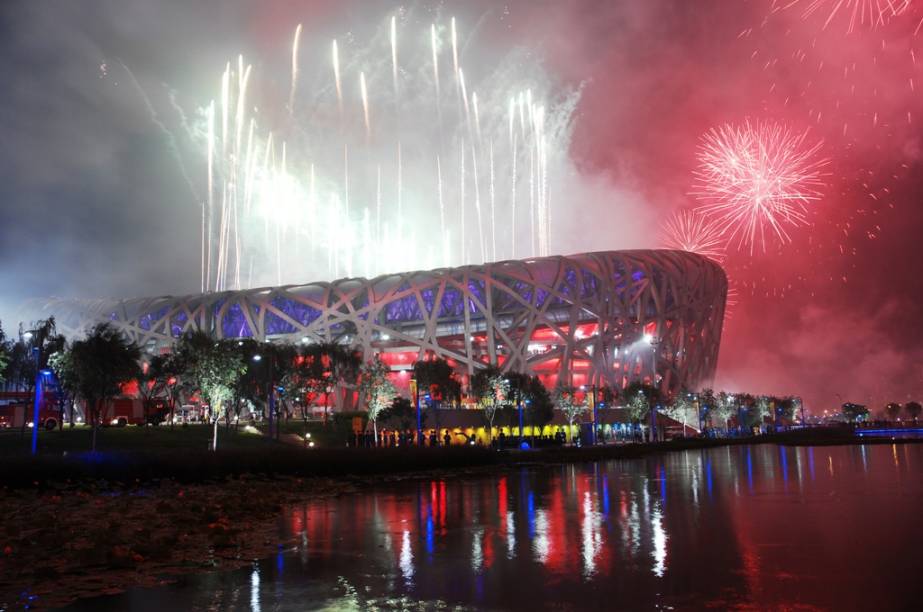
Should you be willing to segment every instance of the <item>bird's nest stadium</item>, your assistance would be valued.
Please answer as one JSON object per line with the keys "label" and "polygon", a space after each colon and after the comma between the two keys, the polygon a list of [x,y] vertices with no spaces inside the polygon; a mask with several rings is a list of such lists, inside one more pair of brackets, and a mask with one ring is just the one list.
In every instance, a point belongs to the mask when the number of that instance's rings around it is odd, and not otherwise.
{"label": "bird's nest stadium", "polygon": [[377,354],[403,377],[415,360],[431,354],[454,362],[463,377],[491,363],[506,369],[539,375],[549,388],[558,383],[623,388],[633,381],[654,382],[667,392],[711,383],[717,362],[727,290],[726,275],[717,263],[689,252],[659,250],[599,252],[529,259],[334,281],[193,295],[117,300],[54,300],[43,303],[43,316],[54,315],[62,331],[77,335],[96,322],[109,321],[148,351],[162,350],[189,329],[204,329],[219,338],[251,338],[262,341],[316,342],[335,341],[355,347],[367,357]]}

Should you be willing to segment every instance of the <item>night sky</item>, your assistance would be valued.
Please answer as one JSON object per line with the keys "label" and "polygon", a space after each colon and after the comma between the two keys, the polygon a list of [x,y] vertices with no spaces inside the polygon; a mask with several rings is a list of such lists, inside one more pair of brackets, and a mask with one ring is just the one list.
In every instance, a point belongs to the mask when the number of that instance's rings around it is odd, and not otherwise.
{"label": "night sky", "polygon": [[[904,13],[876,25],[850,22],[848,13],[829,17],[829,2],[805,16],[806,2],[775,12],[772,0],[728,0],[599,2],[554,0],[506,3],[469,2],[403,5],[427,20],[455,16],[480,47],[469,54],[525,46],[563,86],[581,89],[570,155],[582,179],[568,207],[572,221],[560,223],[557,251],[659,246],[659,224],[675,210],[693,206],[692,177],[701,136],[711,127],[747,119],[781,121],[822,141],[827,175],[823,199],[810,205],[808,225],[790,229],[791,244],[769,239],[765,252],[731,249],[725,268],[739,295],[725,328],[716,387],[727,390],[802,395],[815,413],[849,400],[880,408],[885,402],[923,398],[923,215],[920,172],[923,78],[922,2],[912,1]],[[131,296],[192,293],[199,290],[199,199],[203,190],[204,162],[179,131],[180,115],[208,103],[224,62],[244,52],[258,67],[287,65],[294,24],[304,23],[304,47],[350,33],[359,38],[386,21],[398,5],[386,2],[118,2],[9,1],[0,6],[0,316],[8,332],[16,327],[18,309],[25,299],[46,296]]]}

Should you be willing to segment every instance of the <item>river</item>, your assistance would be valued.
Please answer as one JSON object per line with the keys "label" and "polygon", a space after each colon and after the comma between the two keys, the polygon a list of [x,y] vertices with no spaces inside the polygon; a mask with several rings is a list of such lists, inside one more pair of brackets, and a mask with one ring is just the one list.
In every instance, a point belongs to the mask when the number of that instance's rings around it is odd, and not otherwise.
{"label": "river", "polygon": [[768,444],[668,453],[640,459],[522,469],[491,476],[455,477],[398,483],[285,509],[280,518],[280,531],[301,543],[243,570],[184,576],[174,583],[75,603],[73,610],[236,610],[269,611],[315,609],[608,609],[698,608],[915,609],[923,596],[923,528],[923,444],[785,447]]}

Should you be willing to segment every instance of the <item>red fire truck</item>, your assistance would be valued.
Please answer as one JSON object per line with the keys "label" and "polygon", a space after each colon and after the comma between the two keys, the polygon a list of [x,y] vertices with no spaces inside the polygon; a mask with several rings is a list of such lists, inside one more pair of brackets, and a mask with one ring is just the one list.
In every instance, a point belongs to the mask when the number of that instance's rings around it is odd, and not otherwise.
{"label": "red fire truck", "polygon": [[[26,391],[0,391],[0,428],[18,428],[24,425],[31,426],[34,415],[34,396],[32,392]],[[60,417],[60,411],[56,395],[52,392],[46,390],[41,394],[39,412],[39,424],[50,431],[58,425]]]}
{"label": "red fire truck", "polygon": [[157,399],[146,401],[135,398],[120,397],[109,401],[101,412],[101,424],[117,426],[153,424],[157,425],[164,421],[169,413],[169,406],[165,400]]}

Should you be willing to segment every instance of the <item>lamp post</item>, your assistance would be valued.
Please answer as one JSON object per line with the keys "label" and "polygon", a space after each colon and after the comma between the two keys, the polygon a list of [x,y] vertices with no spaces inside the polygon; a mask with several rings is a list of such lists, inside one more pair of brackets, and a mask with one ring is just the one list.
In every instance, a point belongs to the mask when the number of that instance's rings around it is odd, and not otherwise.
{"label": "lamp post", "polygon": [[584,384],[580,386],[581,391],[586,391],[586,396],[590,403],[592,413],[591,445],[597,445],[597,430],[598,424],[597,401],[596,402],[597,394],[596,384],[594,384],[589,386],[589,390]]}
{"label": "lamp post", "polygon": [[417,381],[415,378],[410,378],[410,389],[414,400],[416,412],[417,428],[417,442],[419,446],[423,446],[422,435],[422,423],[420,405]]}
{"label": "lamp post", "polygon": [[[652,334],[646,333],[643,336],[643,341],[651,347],[651,363],[652,367],[651,374],[651,388],[656,389],[657,383],[656,378],[657,374],[656,367],[657,347],[660,343]],[[649,409],[650,417],[650,441],[654,443],[656,434],[656,422],[657,406],[651,397],[649,401],[650,405]]]}
{"label": "lamp post", "polygon": [[[274,399],[274,391],[275,391],[273,378],[274,372],[274,354],[271,353],[269,357],[269,366],[268,375],[269,379],[268,398],[268,429],[269,437],[273,438],[273,415],[275,406]],[[255,354],[252,359],[256,363],[260,363],[263,357],[259,354]]]}
{"label": "lamp post", "polygon": [[[37,455],[37,442],[40,413],[40,408],[42,400],[42,373],[40,370],[40,347],[36,346],[31,346],[31,352],[34,356],[35,368],[35,373],[33,399],[33,414],[31,444],[31,455]],[[23,333],[23,339],[27,341],[31,341],[37,330],[30,330]]]}
{"label": "lamp post", "polygon": [[519,445],[522,449],[523,439],[523,413],[522,400],[521,393],[517,392],[518,411],[519,423]]}

